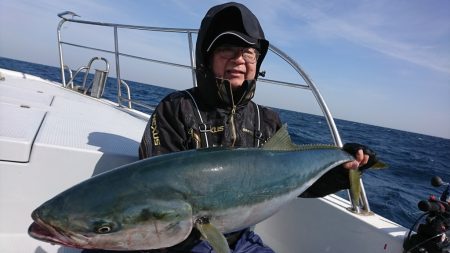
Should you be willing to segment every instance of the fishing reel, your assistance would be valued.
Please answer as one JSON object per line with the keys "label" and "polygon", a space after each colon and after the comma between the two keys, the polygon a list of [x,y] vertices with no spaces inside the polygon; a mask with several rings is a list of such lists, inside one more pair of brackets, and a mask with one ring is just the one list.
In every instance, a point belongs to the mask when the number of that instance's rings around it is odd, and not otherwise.
{"label": "fishing reel", "polygon": [[[430,196],[429,200],[423,200],[418,203],[418,209],[424,212],[415,223],[410,230],[403,244],[404,253],[450,253],[450,203],[449,192],[450,184],[442,181],[440,177],[436,176],[432,178],[431,183],[433,187],[447,186],[438,200],[435,196]],[[413,235],[413,230],[418,231]],[[423,223],[419,224],[420,223],[423,219]]]}

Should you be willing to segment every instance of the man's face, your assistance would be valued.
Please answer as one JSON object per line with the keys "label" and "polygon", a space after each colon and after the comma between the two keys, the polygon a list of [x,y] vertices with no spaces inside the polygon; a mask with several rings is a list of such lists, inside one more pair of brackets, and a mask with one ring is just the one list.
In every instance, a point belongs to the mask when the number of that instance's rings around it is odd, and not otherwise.
{"label": "man's face", "polygon": [[212,59],[212,65],[213,71],[216,77],[224,79],[229,80],[232,88],[234,89],[241,86],[245,80],[251,80],[255,79],[256,73],[256,65],[259,54],[257,50],[253,48],[246,48],[230,46],[221,46],[216,49],[213,54]]}

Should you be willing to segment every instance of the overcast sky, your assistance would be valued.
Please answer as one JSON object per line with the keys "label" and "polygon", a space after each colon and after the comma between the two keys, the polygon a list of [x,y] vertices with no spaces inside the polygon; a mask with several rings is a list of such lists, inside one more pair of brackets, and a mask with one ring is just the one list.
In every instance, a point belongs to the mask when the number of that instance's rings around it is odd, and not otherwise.
{"label": "overcast sky", "polygon": [[[405,0],[401,1],[381,0],[373,1],[355,0],[331,1],[309,0],[256,0],[243,2],[258,16],[269,41],[286,52],[301,65],[315,82],[336,118],[448,138],[450,138],[450,0]],[[97,21],[152,26],[198,28],[205,13],[210,7],[224,1],[203,1],[173,0],[157,1],[91,0],[87,1],[61,0],[0,0],[0,56],[55,66],[59,64],[56,42],[57,13],[68,10],[75,12],[84,19]],[[121,44],[121,50],[146,57],[155,54],[167,59],[175,59],[184,64],[189,64],[188,58],[182,59],[184,38],[159,36],[147,37],[138,32],[124,33],[118,36],[132,38],[131,42]],[[190,73],[175,74],[157,69],[157,73],[152,72],[155,68],[138,64],[127,68],[126,61],[122,61],[125,78],[138,81],[155,82],[167,75],[173,78],[175,83],[185,83],[185,88],[192,84],[186,80]],[[76,26],[63,28],[63,39],[72,39],[95,44],[103,44],[112,49],[112,44],[108,37],[112,32],[99,30],[89,34],[79,34]],[[316,113],[313,109],[296,103],[303,99],[290,91],[279,95],[284,98],[279,106],[284,108]],[[280,71],[287,81],[303,82],[284,73],[285,66],[280,65],[269,56],[262,69],[269,68]],[[258,88],[257,97],[258,102],[271,104],[274,94],[270,89]],[[83,54],[67,51],[67,55],[79,58],[70,62],[74,70],[88,61]],[[161,49],[166,44],[175,48],[168,52]],[[280,76],[268,70],[268,78]],[[114,67],[114,59],[109,62]]]}

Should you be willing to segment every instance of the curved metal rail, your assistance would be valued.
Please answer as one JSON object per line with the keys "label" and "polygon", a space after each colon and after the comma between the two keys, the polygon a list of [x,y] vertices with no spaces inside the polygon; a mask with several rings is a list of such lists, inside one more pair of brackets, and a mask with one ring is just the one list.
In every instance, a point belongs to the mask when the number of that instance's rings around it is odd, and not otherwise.
{"label": "curved metal rail", "polygon": [[[122,100],[127,102],[130,109],[132,103],[140,104],[131,100],[129,88],[127,86],[127,98],[123,98],[121,92],[121,85],[129,86],[120,78],[120,57],[126,57],[175,67],[191,69],[193,86],[196,86],[195,63],[195,55],[194,46],[192,35],[198,33],[198,29],[170,28],[144,26],[126,25],[122,24],[106,23],[83,20],[75,19],[79,15],[68,11],[58,14],[61,19],[58,26],[57,33],[61,70],[61,76],[64,87],[66,86],[64,72],[63,45],[71,46],[113,54],[115,58],[117,84],[118,88],[117,93],[117,100],[119,105],[122,106]],[[129,29],[159,32],[180,33],[187,34],[187,38],[189,47],[190,65],[184,65],[171,62],[137,56],[137,55],[124,54],[119,51],[119,29]],[[66,22],[71,22],[112,28],[114,32],[114,51],[112,51],[66,42],[61,40],[61,31],[62,25]],[[316,86],[299,64],[285,53],[273,45],[268,49],[278,56],[290,65],[300,76],[304,80],[306,84],[300,84],[260,78],[259,81],[284,86],[309,90],[312,92],[325,117],[335,145],[342,147],[342,142],[333,118],[322,96]],[[362,208],[364,213],[369,213],[370,209],[363,185],[362,186],[361,196]],[[358,203],[352,203],[353,212],[360,213],[360,207]],[[69,19],[67,15],[73,16]]]}

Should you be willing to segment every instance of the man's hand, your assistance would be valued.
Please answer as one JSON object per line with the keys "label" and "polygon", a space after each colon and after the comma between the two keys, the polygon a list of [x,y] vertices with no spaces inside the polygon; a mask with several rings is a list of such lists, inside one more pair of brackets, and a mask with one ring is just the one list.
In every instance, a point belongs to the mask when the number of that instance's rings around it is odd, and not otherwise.
{"label": "man's hand", "polygon": [[355,159],[354,161],[348,162],[342,165],[346,169],[357,169],[367,164],[367,163],[369,159],[369,155],[365,154],[364,153],[362,149],[359,149],[355,155],[354,154]]}
{"label": "man's hand", "polygon": [[375,153],[370,149],[363,145],[356,143],[346,143],[343,147],[344,150],[349,153],[355,157],[355,160],[347,163],[343,164],[344,169],[359,169],[362,171],[374,165],[378,160]]}

